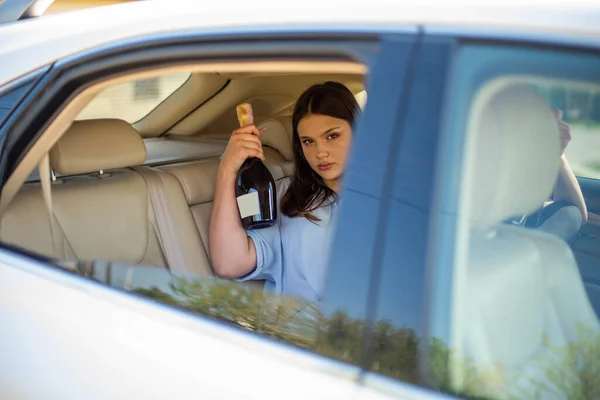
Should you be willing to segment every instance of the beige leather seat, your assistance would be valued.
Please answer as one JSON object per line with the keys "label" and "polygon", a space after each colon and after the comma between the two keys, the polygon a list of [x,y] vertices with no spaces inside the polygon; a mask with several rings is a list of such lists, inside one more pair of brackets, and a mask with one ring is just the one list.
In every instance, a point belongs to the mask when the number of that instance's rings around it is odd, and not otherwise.
{"label": "beige leather seat", "polygon": [[[452,348],[457,356],[452,365],[453,380],[458,387],[476,384],[478,394],[486,394],[494,398],[509,398],[509,393],[520,398],[533,398],[537,389],[542,398],[566,398],[557,386],[552,374],[562,370],[566,375],[557,379],[577,379],[577,374],[569,375],[569,368],[586,368],[568,365],[565,351],[568,344],[590,346],[578,332],[580,325],[593,334],[587,337],[595,340],[600,331],[600,326],[587,297],[573,254],[567,244],[553,235],[544,232],[501,223],[510,217],[534,211],[547,199],[552,190],[559,168],[559,134],[552,112],[528,85],[514,84],[494,93],[484,92],[473,112],[469,127],[469,143],[466,156],[468,175],[463,187],[464,212],[466,248],[455,270],[455,283]],[[477,367],[478,375],[473,375],[462,363],[464,355]],[[576,385],[584,382],[569,381]]]}
{"label": "beige leather seat", "polygon": [[[60,259],[101,260],[168,267],[157,229],[157,219],[144,177],[138,173],[150,169],[145,167],[135,171],[129,168],[144,163],[146,156],[145,144],[133,127],[121,120],[104,119],[74,122],[50,153],[51,168],[57,173],[65,176],[52,184],[53,212],[56,223],[56,231],[53,238],[49,215],[44,202],[40,184],[36,182],[25,184],[14,199],[0,222],[0,238],[5,242],[45,255]],[[177,231],[178,238],[190,273],[212,274],[208,253],[208,229],[219,159],[210,159],[201,161],[176,164],[152,170],[159,174],[169,201],[169,214]],[[276,180],[292,172],[293,168],[290,135],[290,117],[266,121],[258,126],[268,128],[264,136],[266,163]]]}
{"label": "beige leather seat", "polygon": [[[107,260],[132,264],[154,265],[158,267],[167,266],[157,233],[156,215],[150,201],[146,182],[139,173],[127,168],[142,164],[146,157],[145,146],[138,133],[126,122],[118,120],[90,120],[74,122],[50,153],[51,166],[58,174],[67,175],[52,185],[53,210],[56,220],[57,231],[53,237],[50,227],[49,215],[44,203],[39,182],[24,185],[9,207],[1,222],[0,235],[2,240],[42,254],[62,259]],[[208,258],[179,182],[170,174],[158,171],[168,199],[169,211],[181,242],[182,251],[191,272],[201,274],[211,273]]]}

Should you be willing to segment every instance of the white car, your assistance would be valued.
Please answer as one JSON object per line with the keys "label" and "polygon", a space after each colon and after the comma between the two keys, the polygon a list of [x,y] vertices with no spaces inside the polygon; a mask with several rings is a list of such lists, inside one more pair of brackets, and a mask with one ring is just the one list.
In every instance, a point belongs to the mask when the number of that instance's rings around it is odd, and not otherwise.
{"label": "white car", "polygon": [[[459,6],[425,1],[413,6],[384,0],[356,3],[334,0],[272,3],[263,0],[206,2],[146,1],[38,17],[46,3],[6,1],[0,4],[0,314],[0,399],[238,398],[399,399],[450,398],[600,398],[600,131],[600,11],[593,7]],[[341,212],[332,243],[322,300],[313,303],[264,291],[261,282],[239,283],[213,277],[208,249],[208,225],[219,158],[236,126],[235,105],[249,101],[260,126],[268,128],[263,138],[266,163],[275,179],[293,175],[291,116],[295,100],[309,85],[328,80],[343,82],[356,96],[364,110],[355,128],[352,152],[343,182]],[[577,176],[587,205],[588,221],[575,227],[558,224],[561,235],[546,232],[549,209],[541,207],[561,181],[566,158]],[[573,139],[561,157],[559,132],[551,108],[561,109]],[[552,215],[570,207],[555,197]]]}

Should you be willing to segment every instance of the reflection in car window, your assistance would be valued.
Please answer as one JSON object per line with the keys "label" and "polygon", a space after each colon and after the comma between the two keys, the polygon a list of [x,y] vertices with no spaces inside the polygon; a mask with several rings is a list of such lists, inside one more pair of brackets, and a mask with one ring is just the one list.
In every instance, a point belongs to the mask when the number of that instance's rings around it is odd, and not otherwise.
{"label": "reflection in car window", "polygon": [[304,348],[313,348],[317,342],[317,328],[329,326],[329,322],[324,319],[317,304],[292,297],[284,297],[264,292],[258,286],[243,284],[229,280],[216,279],[211,276],[173,274],[166,269],[140,265],[135,266],[95,260],[97,261],[59,262],[61,267],[101,283],[194,313],[210,317],[228,324]]}
{"label": "reflection in car window", "polygon": [[[433,304],[436,318],[432,318],[435,345],[429,353],[444,355],[428,367],[445,390],[477,398],[600,398],[597,372],[600,358],[600,325],[594,303],[598,301],[598,263],[600,259],[600,243],[596,234],[597,222],[590,220],[572,244],[539,228],[504,223],[507,219],[536,211],[556,190],[555,186],[564,165],[561,153],[565,146],[554,109],[571,108],[553,101],[554,96],[544,92],[545,82],[562,87],[569,81],[574,87],[593,87],[600,84],[600,59],[596,55],[517,47],[484,45],[465,45],[457,54],[455,79],[450,107],[449,135],[463,147],[441,149],[449,164],[442,174],[440,196],[444,208],[435,227],[446,234],[437,236],[433,291],[449,294]],[[462,166],[458,171],[449,168],[454,162]]]}
{"label": "reflection in car window", "polygon": [[106,88],[93,99],[78,116],[76,120],[104,118],[112,118],[121,119],[131,123],[137,122],[149,113],[184,84],[190,76],[190,72],[179,72],[136,80],[116,84]]}
{"label": "reflection in car window", "polygon": [[451,43],[441,41],[424,45],[411,80],[411,94],[409,103],[397,110],[398,115],[403,115],[404,125],[397,127],[397,136],[402,138],[398,142],[394,167],[394,176],[391,182],[391,198],[387,220],[385,243],[376,314],[374,320],[374,340],[370,369],[378,374],[418,385],[421,381],[418,362],[424,346],[426,276],[427,244],[429,236],[434,168],[440,132],[438,119],[431,117],[440,113],[444,106],[440,88],[445,87],[446,69],[451,53]]}

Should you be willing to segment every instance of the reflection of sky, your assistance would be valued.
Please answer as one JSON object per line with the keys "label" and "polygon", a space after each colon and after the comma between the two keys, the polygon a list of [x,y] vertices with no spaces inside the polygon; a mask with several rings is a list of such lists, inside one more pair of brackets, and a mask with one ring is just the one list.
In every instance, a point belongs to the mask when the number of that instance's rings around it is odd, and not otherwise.
{"label": "reflection of sky", "polygon": [[[376,231],[377,223],[367,210],[377,210],[379,206],[378,200],[356,192],[348,191],[342,205],[344,214],[353,216],[338,222],[335,241],[325,295],[324,311],[328,314],[340,309],[346,312],[351,318],[364,319],[369,315],[368,304],[368,290],[372,277],[375,252],[382,251],[380,286],[374,289],[379,292],[375,306],[377,310],[375,320],[386,319],[398,327],[410,328],[422,333],[421,309],[424,284],[424,259],[428,220],[427,215],[407,202],[407,195],[400,196],[391,202],[387,217],[387,231],[379,236]],[[419,191],[411,191],[411,196],[420,197]],[[384,243],[375,243],[380,237],[384,238]]]}
{"label": "reflection of sky", "polygon": [[392,223],[388,225],[385,237],[386,243],[383,263],[384,267],[382,273],[378,298],[379,310],[378,319],[388,319],[398,327],[412,328],[418,333],[422,333],[421,319],[422,311],[421,307],[424,288],[424,258],[426,241],[424,240],[428,221],[425,213],[409,205],[404,204],[398,200],[394,200],[390,209],[389,221],[401,221],[401,223]]}
{"label": "reflection of sky", "polygon": [[372,211],[377,210],[378,204],[377,199],[352,191],[347,191],[340,204],[343,215],[352,215],[352,218],[342,218],[337,220],[336,233],[330,258],[334,262],[330,262],[324,297],[324,312],[330,313],[341,309],[353,318],[362,319],[366,318],[368,298],[368,283],[371,277],[372,251],[375,245],[377,221],[373,217]]}
{"label": "reflection of sky", "polygon": [[[369,113],[365,113],[363,131],[358,132],[355,147],[376,149],[378,157],[370,156],[368,165],[363,159],[350,164],[346,179],[349,187],[362,188],[364,193],[379,193],[390,196],[390,201],[386,204],[387,199],[354,193],[349,190],[345,192],[353,201],[344,205],[341,215],[349,221],[335,233],[342,238],[335,243],[344,248],[335,253],[333,267],[344,265],[348,274],[355,274],[356,278],[350,279],[357,287],[338,287],[333,281],[342,275],[337,271],[333,271],[329,289],[332,303],[344,304],[351,316],[363,317],[368,315],[375,321],[388,320],[397,327],[413,329],[419,334],[423,334],[423,303],[425,295],[425,270],[427,250],[429,219],[428,214],[432,197],[432,187],[440,132],[438,119],[431,116],[440,114],[444,103],[439,89],[445,86],[446,73],[443,65],[448,62],[447,58],[449,47],[441,43],[432,43],[421,49],[415,75],[411,77],[411,98],[406,108],[389,110],[381,118],[388,121],[390,113],[405,113],[403,126],[390,132],[391,138],[384,137],[388,129],[372,130],[380,125],[380,120],[369,120]],[[371,292],[377,295],[369,310],[365,310],[364,304],[368,303],[368,297],[359,287],[369,287],[368,282],[374,282]],[[371,116],[384,111],[390,104],[379,104]],[[385,213],[385,225],[379,226],[379,213]],[[394,161],[394,173],[390,175],[388,161]],[[360,135],[367,128],[372,135]],[[359,243],[352,243],[352,236],[356,236]],[[388,190],[376,187],[381,182]],[[390,148],[398,149],[390,156]],[[377,140],[373,140],[373,134],[379,135]],[[369,255],[362,260],[362,252]]]}
{"label": "reflection of sky", "polygon": [[[425,241],[415,239],[426,235],[427,219],[425,213],[394,199],[389,211],[387,231],[382,236],[386,239],[383,247],[382,268],[378,290],[376,319],[386,319],[392,322],[395,326],[415,329],[418,333],[422,332],[421,310],[425,271],[420,266],[424,265],[423,261]],[[369,254],[369,259],[361,260],[355,243],[349,242],[334,253],[336,262],[331,264],[333,278],[328,281],[325,311],[330,312],[338,308],[344,309],[351,317],[363,319],[367,314],[367,288],[372,274],[370,252],[364,252]],[[355,235],[364,247],[366,240],[377,237],[366,232],[361,232],[365,235]],[[368,201],[356,202],[354,207],[369,206]],[[359,218],[354,229],[363,226]],[[347,279],[339,278],[349,274],[354,275]],[[344,230],[337,231],[344,238]],[[346,269],[340,274],[342,268]]]}

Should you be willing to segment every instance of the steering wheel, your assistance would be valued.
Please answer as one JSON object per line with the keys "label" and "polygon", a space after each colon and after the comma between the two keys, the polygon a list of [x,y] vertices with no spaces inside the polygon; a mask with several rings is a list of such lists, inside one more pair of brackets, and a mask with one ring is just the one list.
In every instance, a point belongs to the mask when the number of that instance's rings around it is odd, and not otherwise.
{"label": "steering wheel", "polygon": [[573,204],[568,202],[561,201],[551,203],[530,214],[525,215],[511,219],[509,222],[526,228],[537,229],[553,234],[559,237],[569,244],[572,244],[578,236],[583,225],[583,221],[580,210]]}

